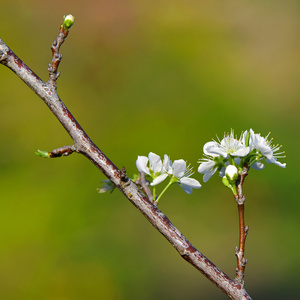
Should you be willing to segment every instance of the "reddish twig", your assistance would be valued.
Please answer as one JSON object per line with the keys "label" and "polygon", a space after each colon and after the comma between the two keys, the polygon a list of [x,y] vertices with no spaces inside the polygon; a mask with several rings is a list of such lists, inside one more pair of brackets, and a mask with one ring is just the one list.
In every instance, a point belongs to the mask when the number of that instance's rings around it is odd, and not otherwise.
{"label": "reddish twig", "polygon": [[57,38],[53,41],[51,48],[52,52],[52,60],[50,64],[48,65],[49,77],[48,83],[52,86],[55,87],[56,79],[60,76],[60,72],[57,72],[57,70],[62,58],[62,54],[59,54],[59,50],[61,46],[65,40],[68,35],[69,31],[67,31],[63,24],[60,28],[59,34]]}
{"label": "reddish twig", "polygon": [[71,146],[64,146],[60,148],[53,150],[50,153],[49,151],[49,156],[50,158],[54,158],[64,156],[68,156],[74,152],[76,152],[75,146],[73,145]]}
{"label": "reddish twig", "polygon": [[248,170],[249,170],[248,166],[244,166],[242,173],[238,179],[237,182],[237,195],[235,195],[235,199],[238,205],[239,223],[239,245],[235,250],[235,254],[237,258],[237,262],[236,275],[235,281],[240,284],[244,287],[244,278],[245,268],[247,261],[244,256],[245,248],[245,242],[247,234],[249,227],[245,226],[244,217],[244,206],[245,198],[243,194],[243,185],[245,178],[248,174]]}
{"label": "reddish twig", "polygon": [[75,151],[82,154],[90,160],[96,167],[100,169],[107,178],[116,185],[125,196],[147,219],[173,246],[182,257],[202,273],[231,299],[238,300],[251,300],[250,296],[246,292],[242,285],[231,279],[193,246],[159,209],[148,199],[143,194],[139,189],[126,175],[126,170],[120,171],[104,154],[91,140],[70,112],[59,98],[53,83],[57,77],[52,79],[47,83],[44,82],[25,65],[7,46],[0,38],[0,63],[8,67],[20,77],[45,103],[57,118],[74,141],[74,146]]}

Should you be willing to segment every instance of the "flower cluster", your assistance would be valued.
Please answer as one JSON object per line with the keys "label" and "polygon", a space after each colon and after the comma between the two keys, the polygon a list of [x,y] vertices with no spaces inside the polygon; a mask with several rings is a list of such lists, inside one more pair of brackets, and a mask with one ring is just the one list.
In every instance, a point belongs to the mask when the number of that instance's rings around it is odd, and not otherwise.
{"label": "flower cluster", "polygon": [[[235,138],[233,130],[221,140],[213,141],[206,143],[203,148],[204,158],[199,161],[200,165],[198,169],[199,173],[204,174],[203,181],[207,182],[214,173],[218,170],[221,177],[225,177],[232,181],[230,177],[237,178],[233,174],[235,169],[236,176],[245,164],[253,169],[260,170],[264,168],[263,160],[268,163],[272,163],[285,169],[286,165],[276,160],[279,158],[283,158],[283,152],[279,152],[280,146],[271,144],[272,140],[268,141],[268,136],[264,137],[250,129],[250,131],[246,131],[242,133],[239,139]],[[231,166],[235,166],[234,170]]]}
{"label": "flower cluster", "polygon": [[[268,140],[269,135],[264,137],[250,129],[241,134],[239,139],[236,138],[233,130],[228,134],[224,136],[222,140],[219,139],[208,142],[203,147],[204,156],[199,162],[198,172],[203,175],[203,181],[207,182],[214,173],[218,172],[222,179],[223,184],[232,190],[235,196],[237,194],[236,183],[244,167],[260,170],[264,168],[264,162],[268,163],[272,163],[280,167],[285,168],[286,164],[278,161],[279,158],[284,158],[284,152],[280,152],[281,146],[272,144],[272,139]],[[172,184],[177,183],[187,194],[191,194],[194,189],[198,189],[202,186],[196,179],[190,178],[194,173],[191,166],[186,164],[186,162],[182,159],[171,161],[168,155],[164,155],[163,161],[157,154],[150,152],[148,156],[138,156],[136,163],[138,171],[148,176],[150,184],[153,188],[153,198],[157,203],[164,193]],[[98,193],[103,193],[114,189],[115,185],[108,180],[103,180]],[[156,186],[161,183],[169,177],[169,182],[158,197],[156,195]],[[135,179],[138,179],[139,175],[135,175]]]}
{"label": "flower cluster", "polygon": [[142,172],[148,175],[153,181],[149,184],[154,187],[169,177],[170,179],[169,183],[160,195],[156,200],[157,202],[162,195],[171,184],[176,183],[187,193],[190,194],[192,193],[192,189],[198,189],[201,187],[200,183],[196,180],[190,177],[193,173],[192,169],[189,164],[188,167],[183,159],[175,160],[173,163],[167,155],[164,155],[163,162],[160,157],[154,153],[150,152],[148,157],[144,156],[138,156],[136,163],[137,169]]}

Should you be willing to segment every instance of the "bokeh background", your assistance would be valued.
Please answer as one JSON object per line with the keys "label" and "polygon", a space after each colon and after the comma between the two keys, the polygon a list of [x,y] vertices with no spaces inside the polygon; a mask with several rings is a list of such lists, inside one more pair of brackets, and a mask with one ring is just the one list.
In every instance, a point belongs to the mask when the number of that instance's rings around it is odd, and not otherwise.
{"label": "bokeh background", "polygon": [[[138,155],[146,155],[151,151],[163,156],[166,152],[173,160],[183,158],[197,167],[204,143],[233,129],[238,135],[249,127],[266,136],[270,131],[275,143],[282,144],[286,154],[287,169],[268,164],[262,172],[252,170],[245,183],[246,205],[246,222],[250,227],[246,248],[246,289],[254,299],[296,299],[299,292],[299,164],[297,160],[299,147],[300,51],[300,1],[152,0],[19,1],[11,0],[2,3],[0,14],[1,39],[43,79],[47,80],[47,65],[51,59],[50,45],[57,35],[64,14],[72,13],[77,19],[61,51],[63,57],[57,93],[100,149],[119,167],[125,166],[129,174],[136,173],[135,162]],[[170,245],[118,191],[111,194],[97,194],[97,188],[105,177],[88,161],[79,155],[50,160],[34,156],[36,149],[51,150],[73,142],[40,99],[7,68],[0,66],[0,133],[1,137],[0,160],[0,298],[8,300],[39,299],[63,300],[90,299],[118,300],[129,299],[228,299],[203,276],[184,261]],[[223,187],[219,176],[215,176],[189,197],[177,185],[170,189],[160,203],[160,208],[195,246],[230,276],[234,277],[236,264],[234,249],[238,241],[237,209],[230,191]],[[202,175],[195,173],[194,177],[202,182]]]}

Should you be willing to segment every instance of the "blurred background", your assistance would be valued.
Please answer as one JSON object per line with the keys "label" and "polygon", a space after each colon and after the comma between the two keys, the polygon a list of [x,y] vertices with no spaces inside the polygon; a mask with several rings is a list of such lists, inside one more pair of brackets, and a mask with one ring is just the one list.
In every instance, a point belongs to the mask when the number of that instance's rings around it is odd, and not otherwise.
{"label": "blurred background", "polygon": [[[267,164],[263,171],[251,171],[245,182],[246,208],[246,223],[250,228],[246,243],[246,289],[254,299],[296,299],[298,294],[299,270],[299,163],[295,160],[299,149],[300,47],[300,1],[174,0],[104,0],[66,1],[11,0],[3,4],[0,13],[1,39],[44,80],[48,80],[47,66],[51,59],[50,43],[56,38],[63,15],[71,13],[77,20],[61,50],[63,59],[59,69],[58,92],[61,98],[100,149],[119,167],[125,166],[129,175],[137,172],[135,162],[138,155],[147,155],[151,151],[160,155],[169,154],[173,160],[182,158],[193,164],[196,171],[204,143],[233,129],[238,136],[244,130],[251,128],[265,136],[270,132],[275,144],[282,144],[287,157],[280,161],[288,163],[286,169]],[[87,299],[119,300],[126,299],[228,299],[225,295],[180,257],[172,247],[118,191],[108,194],[97,194],[97,188],[105,177],[84,157],[74,154],[69,157],[47,160],[33,155],[37,149],[51,150],[73,142],[42,101],[7,68],[0,66],[0,132],[1,138],[0,161],[0,297],[7,300],[26,299],[66,300]],[[238,242],[238,219],[236,205],[230,191],[222,186],[220,178],[216,175],[203,185],[202,176],[196,172],[194,177],[202,183],[202,188],[188,197],[178,185],[168,190],[158,206],[191,242],[230,277],[234,277],[236,262],[234,250]]]}

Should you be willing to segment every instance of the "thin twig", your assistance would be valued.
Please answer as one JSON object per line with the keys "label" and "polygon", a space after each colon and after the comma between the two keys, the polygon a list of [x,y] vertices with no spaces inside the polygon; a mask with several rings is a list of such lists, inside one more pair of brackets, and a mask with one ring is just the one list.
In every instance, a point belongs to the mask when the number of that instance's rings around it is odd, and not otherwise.
{"label": "thin twig", "polygon": [[149,183],[150,182],[146,181],[145,177],[145,173],[141,172],[139,173],[140,175],[140,181],[141,187],[144,192],[148,198],[153,204],[157,205],[157,202],[155,201],[153,201],[153,196],[149,187]]}
{"label": "thin twig", "polygon": [[96,167],[100,169],[109,180],[113,182],[124,195],[173,246],[179,253],[182,257],[202,273],[231,299],[238,300],[252,300],[244,289],[242,285],[234,281],[218,268],[190,243],[182,234],[158,208],[148,199],[143,194],[133,182],[109,160],[99,148],[95,145],[60,99],[53,84],[45,83],[9,49],[5,43],[0,39],[0,63],[8,67],[20,77],[44,102],[50,109],[57,118],[74,141],[74,149],[89,159]]}
{"label": "thin twig", "polygon": [[61,26],[60,29],[58,37],[54,40],[51,47],[52,53],[52,60],[50,64],[48,65],[49,77],[48,83],[52,86],[55,87],[57,78],[60,76],[60,72],[57,72],[57,70],[62,58],[62,54],[59,54],[59,50],[61,46],[65,40],[68,35],[69,31],[66,30],[64,26]]}
{"label": "thin twig", "polygon": [[52,159],[53,158],[64,156],[68,156],[74,152],[76,152],[75,146],[73,145],[71,146],[64,146],[60,148],[53,150],[50,152],[49,151],[49,155]]}
{"label": "thin twig", "polygon": [[244,216],[244,206],[245,198],[243,194],[243,185],[245,178],[248,174],[248,170],[249,170],[248,166],[244,166],[242,173],[239,178],[237,182],[237,190],[238,192],[236,196],[235,194],[235,199],[237,203],[238,207],[239,223],[239,245],[235,250],[235,254],[237,258],[237,264],[235,282],[239,283],[243,288],[244,286],[244,280],[245,268],[247,261],[244,256],[245,248],[245,244],[247,233],[250,227],[246,226],[245,227]]}

